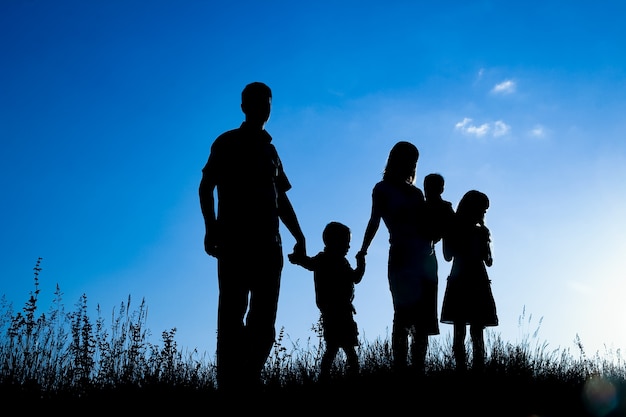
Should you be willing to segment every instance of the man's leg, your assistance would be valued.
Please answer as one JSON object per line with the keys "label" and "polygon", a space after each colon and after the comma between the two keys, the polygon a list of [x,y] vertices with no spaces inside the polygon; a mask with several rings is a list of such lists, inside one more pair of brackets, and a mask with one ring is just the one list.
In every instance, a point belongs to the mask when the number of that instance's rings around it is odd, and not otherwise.
{"label": "man's leg", "polygon": [[251,273],[251,288],[249,309],[246,319],[247,353],[247,366],[251,381],[254,385],[259,382],[261,373],[274,344],[276,335],[275,323],[277,313],[281,276],[283,264],[282,248],[278,246],[273,248],[265,249],[258,254],[257,262],[253,262],[255,271]]}
{"label": "man's leg", "polygon": [[246,282],[240,273],[237,260],[228,261],[221,258],[218,262],[218,278],[219,286],[216,365],[217,365],[217,380],[219,389],[232,389],[238,385],[242,377],[241,363],[244,353],[245,339],[244,318],[248,303],[248,291]]}

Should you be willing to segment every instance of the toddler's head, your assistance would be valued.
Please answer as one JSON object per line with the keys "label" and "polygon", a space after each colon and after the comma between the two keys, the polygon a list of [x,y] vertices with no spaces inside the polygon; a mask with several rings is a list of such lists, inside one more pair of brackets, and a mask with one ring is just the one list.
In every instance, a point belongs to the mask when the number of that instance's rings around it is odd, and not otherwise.
{"label": "toddler's head", "polygon": [[326,251],[344,255],[346,255],[350,247],[351,231],[346,225],[338,222],[331,222],[326,225],[322,236]]}
{"label": "toddler's head", "polygon": [[442,175],[437,173],[432,173],[425,176],[423,185],[424,189],[425,197],[427,198],[439,196],[443,193],[444,189],[444,179]]}

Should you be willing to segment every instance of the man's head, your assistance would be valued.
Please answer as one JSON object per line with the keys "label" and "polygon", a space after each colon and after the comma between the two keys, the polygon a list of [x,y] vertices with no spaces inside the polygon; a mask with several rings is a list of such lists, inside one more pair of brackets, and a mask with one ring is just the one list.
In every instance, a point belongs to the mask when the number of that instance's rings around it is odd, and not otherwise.
{"label": "man's head", "polygon": [[272,93],[270,88],[266,84],[259,82],[254,82],[247,85],[242,92],[241,108],[246,117],[246,121],[263,126],[265,122],[269,119],[271,108]]}

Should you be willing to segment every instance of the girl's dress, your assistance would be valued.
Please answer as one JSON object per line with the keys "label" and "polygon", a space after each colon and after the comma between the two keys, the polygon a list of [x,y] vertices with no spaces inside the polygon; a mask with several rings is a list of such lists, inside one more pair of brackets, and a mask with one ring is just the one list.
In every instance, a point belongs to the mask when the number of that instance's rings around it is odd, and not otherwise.
{"label": "girl's dress", "polygon": [[495,303],[491,288],[491,283],[486,268],[485,259],[491,256],[489,231],[485,226],[475,225],[459,227],[450,238],[450,242],[445,242],[451,249],[454,257],[444,296],[441,313],[441,323],[491,326],[498,326],[498,320]]}

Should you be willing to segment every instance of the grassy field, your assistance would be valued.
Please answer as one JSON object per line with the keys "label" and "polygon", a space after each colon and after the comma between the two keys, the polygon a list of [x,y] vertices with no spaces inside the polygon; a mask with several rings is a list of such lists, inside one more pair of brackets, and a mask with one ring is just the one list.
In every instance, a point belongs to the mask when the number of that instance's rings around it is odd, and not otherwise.
{"label": "grassy field", "polygon": [[4,404],[20,404],[31,413],[59,410],[68,416],[110,412],[123,415],[190,412],[208,415],[237,415],[248,412],[286,412],[302,415],[336,415],[350,413],[403,413],[444,416],[468,415],[546,417],[553,416],[610,417],[626,416],[626,370],[619,351],[588,355],[579,340],[577,352],[547,349],[547,344],[535,341],[536,332],[518,344],[507,343],[491,332],[486,333],[487,359],[484,371],[459,373],[455,371],[451,340],[430,342],[425,375],[394,372],[391,367],[392,354],[389,340],[362,341],[359,350],[361,373],[357,376],[347,376],[341,359],[336,361],[331,380],[326,383],[317,381],[323,345],[319,323],[315,325],[317,339],[305,346],[285,346],[284,328],[280,330],[263,375],[263,385],[258,391],[223,394],[217,390],[214,360],[204,353],[180,351],[175,340],[175,329],[163,333],[159,344],[148,343],[149,332],[145,325],[147,307],[142,303],[134,310],[129,309],[130,301],[124,303],[108,325],[99,313],[94,321],[87,314],[87,298],[83,297],[72,311],[66,312],[58,287],[53,304],[46,313],[38,313],[39,263],[35,266],[34,287],[23,307],[17,311],[3,297],[0,312],[0,395]]}

